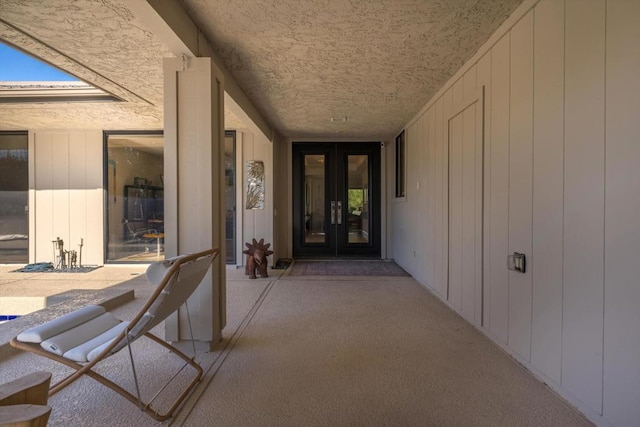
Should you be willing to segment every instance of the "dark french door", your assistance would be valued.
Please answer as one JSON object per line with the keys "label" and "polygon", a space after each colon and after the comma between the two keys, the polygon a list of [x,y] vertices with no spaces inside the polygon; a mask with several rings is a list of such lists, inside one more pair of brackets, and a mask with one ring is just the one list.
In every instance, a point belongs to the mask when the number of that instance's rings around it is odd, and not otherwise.
{"label": "dark french door", "polygon": [[380,143],[293,143],[293,156],[294,257],[363,257],[380,258],[381,203],[380,198]]}

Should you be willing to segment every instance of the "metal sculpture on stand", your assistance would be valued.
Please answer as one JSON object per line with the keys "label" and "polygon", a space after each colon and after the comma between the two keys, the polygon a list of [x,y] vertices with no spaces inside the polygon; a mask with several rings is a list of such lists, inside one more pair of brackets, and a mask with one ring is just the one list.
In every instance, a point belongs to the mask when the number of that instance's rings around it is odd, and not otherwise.
{"label": "metal sculpture on stand", "polygon": [[82,237],[79,246],[79,263],[78,267],[81,268],[82,266],[82,252],[83,244],[84,242]]}
{"label": "metal sculpture on stand", "polygon": [[69,257],[69,264],[68,264],[70,269],[77,269],[78,267],[77,262],[77,258],[78,256],[77,251],[73,250],[74,251],[66,251]]}
{"label": "metal sculpture on stand", "polygon": [[[64,271],[77,270],[82,268],[82,248],[84,244],[83,237],[79,245],[79,252],[75,250],[64,250],[64,241],[57,236],[56,240],[52,241],[54,254],[54,270]],[[79,258],[79,264],[77,263]]]}
{"label": "metal sculpture on stand", "polygon": [[58,237],[57,236],[56,240],[52,241],[54,253],[54,268],[59,270],[60,269],[66,269],[66,260],[64,248],[64,244],[63,240]]}

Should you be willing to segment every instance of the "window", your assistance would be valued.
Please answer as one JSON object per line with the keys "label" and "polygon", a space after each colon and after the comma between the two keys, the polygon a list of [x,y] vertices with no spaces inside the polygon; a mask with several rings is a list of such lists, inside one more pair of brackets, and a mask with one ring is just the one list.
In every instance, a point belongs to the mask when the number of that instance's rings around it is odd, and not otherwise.
{"label": "window", "polygon": [[0,132],[0,263],[28,263],[29,238],[28,191],[28,132]]}
{"label": "window", "polygon": [[105,131],[106,161],[106,177],[107,199],[105,204],[107,225],[106,239],[106,262],[150,262],[164,259],[164,162],[164,141],[162,131]]}
{"label": "window", "polygon": [[396,187],[395,198],[402,198],[406,196],[405,188],[406,176],[406,171],[405,166],[406,158],[405,131],[403,130],[396,138],[395,146],[396,180]]}
{"label": "window", "polygon": [[236,234],[237,230],[236,217],[236,131],[225,131],[225,157],[224,161],[225,165],[225,227],[226,249],[226,264],[236,264]]}

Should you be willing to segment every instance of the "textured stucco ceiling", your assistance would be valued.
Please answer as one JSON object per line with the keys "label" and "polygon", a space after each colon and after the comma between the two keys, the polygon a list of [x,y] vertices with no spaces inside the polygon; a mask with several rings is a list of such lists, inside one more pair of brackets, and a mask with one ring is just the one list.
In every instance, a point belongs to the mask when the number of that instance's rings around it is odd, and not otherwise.
{"label": "textured stucco ceiling", "polygon": [[[179,0],[210,41],[212,46],[241,87],[278,134],[288,137],[386,139],[398,131],[481,45],[523,0]],[[137,129],[162,129],[162,58],[175,56],[156,35],[146,29],[129,9],[125,0],[0,0],[0,38],[43,59],[124,100],[116,103],[0,104],[0,129],[67,128]],[[246,124],[228,111],[225,117],[228,128],[243,128]],[[347,117],[346,122],[331,122],[330,117]]]}
{"label": "textured stucco ceiling", "polygon": [[21,49],[123,99],[125,102],[103,103],[0,104],[0,129],[64,128],[141,129],[162,129],[162,58],[174,55],[150,33],[136,23],[132,14],[121,1],[73,0],[0,0],[0,38]]}
{"label": "textured stucco ceiling", "polygon": [[[191,16],[203,30],[217,53],[243,89],[277,130],[285,136],[302,137],[334,136],[377,139],[397,131],[420,110],[429,99],[478,49],[519,4],[520,0],[200,0],[181,0]],[[330,117],[348,117],[346,122],[330,122]]]}
{"label": "textured stucco ceiling", "polygon": [[[162,58],[175,56],[157,37],[137,21],[124,0],[0,0],[0,39],[62,69],[91,84],[117,96],[125,102],[101,102],[0,104],[0,130],[31,129],[45,128],[52,129],[163,129],[163,81]],[[225,122],[234,129],[247,126],[231,112],[226,113]]]}

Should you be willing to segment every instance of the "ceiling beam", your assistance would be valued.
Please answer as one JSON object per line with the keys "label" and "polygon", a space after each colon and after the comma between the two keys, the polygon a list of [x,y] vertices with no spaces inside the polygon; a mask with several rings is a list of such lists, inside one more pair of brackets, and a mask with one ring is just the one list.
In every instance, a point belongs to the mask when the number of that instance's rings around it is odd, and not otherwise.
{"label": "ceiling beam", "polygon": [[209,42],[179,2],[160,0],[130,0],[127,4],[138,20],[149,30],[158,36],[174,53],[178,57],[184,56],[189,57],[210,57],[218,68],[223,72],[225,92],[230,96],[246,115],[249,120],[271,141],[277,138],[276,132],[265,119],[249,98],[240,87],[231,73],[227,70],[222,61],[214,52]]}

